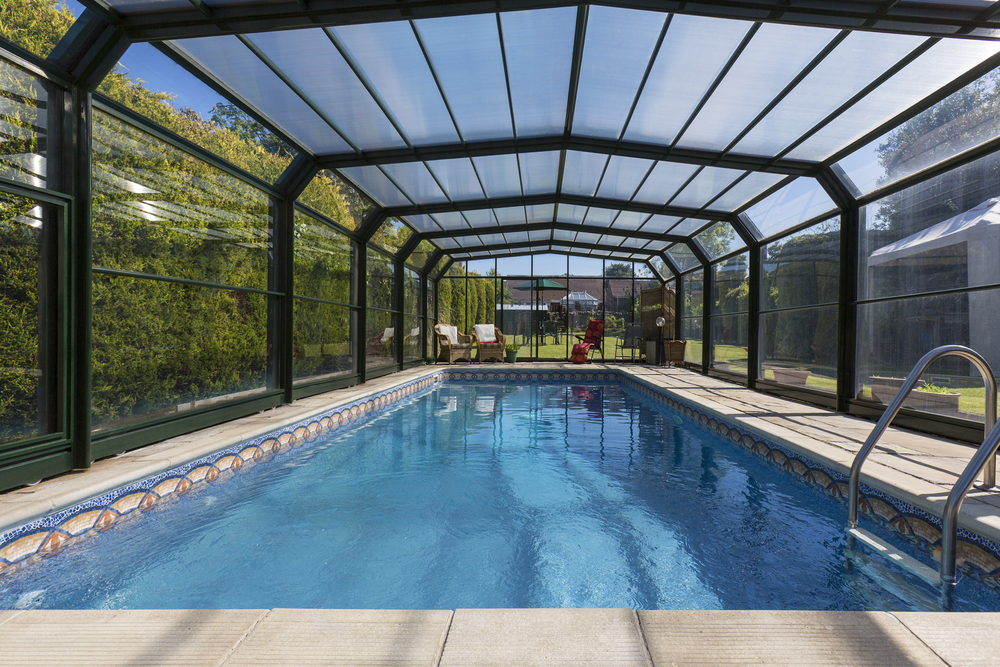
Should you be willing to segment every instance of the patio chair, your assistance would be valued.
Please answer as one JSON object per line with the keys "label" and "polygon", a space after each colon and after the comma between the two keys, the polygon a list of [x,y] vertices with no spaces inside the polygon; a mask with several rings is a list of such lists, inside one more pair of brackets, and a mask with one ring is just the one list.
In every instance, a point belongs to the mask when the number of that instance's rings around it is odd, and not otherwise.
{"label": "patio chair", "polygon": [[390,327],[385,329],[381,335],[377,335],[369,339],[367,343],[367,356],[372,357],[389,357],[393,356],[392,345],[394,334],[394,328]]}
{"label": "patio chair", "polygon": [[600,351],[603,359],[603,342],[604,320],[590,320],[584,336],[576,336],[581,342],[574,345],[570,358],[570,361],[574,363],[585,363],[588,358],[588,354],[592,355],[594,349]]}
{"label": "patio chair", "polygon": [[479,325],[474,326],[472,335],[476,342],[477,346],[477,352],[476,361],[480,363],[486,361],[502,361],[504,353],[506,338],[500,329],[491,324]]}
{"label": "patio chair", "polygon": [[438,337],[440,353],[436,361],[441,362],[454,363],[458,361],[464,361],[471,362],[472,337],[458,332],[457,327],[439,324],[433,327]]}
{"label": "patio chair", "polygon": [[640,322],[639,324],[631,324],[626,326],[623,336],[616,338],[616,345],[614,355],[616,361],[620,353],[623,361],[626,349],[631,352],[631,360],[636,362],[636,352],[638,352],[638,359],[641,363],[643,348],[643,326]]}

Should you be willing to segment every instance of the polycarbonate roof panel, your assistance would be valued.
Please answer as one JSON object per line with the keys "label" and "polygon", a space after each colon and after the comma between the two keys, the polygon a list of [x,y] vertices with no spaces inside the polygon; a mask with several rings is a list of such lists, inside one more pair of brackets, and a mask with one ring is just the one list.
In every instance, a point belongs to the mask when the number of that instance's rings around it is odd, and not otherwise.
{"label": "polycarbonate roof panel", "polygon": [[708,224],[709,220],[694,218],[687,218],[668,231],[670,234],[680,236],[687,236]]}
{"label": "polycarbonate roof panel", "polygon": [[825,191],[816,180],[801,176],[757,204],[749,208],[746,213],[762,235],[761,239],[766,238],[837,208]]}
{"label": "polycarbonate roof panel", "polygon": [[671,199],[684,184],[688,181],[698,168],[696,165],[666,162],[661,161],[657,163],[653,170],[635,196],[635,201],[645,203],[662,205]]}
{"label": "polycarbonate roof panel", "polygon": [[572,151],[566,151],[561,193],[584,196],[594,196],[601,179],[602,174],[609,160],[607,155],[586,152]]}
{"label": "polycarbonate roof panel", "polygon": [[552,193],[556,191],[558,179],[558,171],[560,155],[558,151],[526,153],[518,155],[519,160],[522,188],[524,196],[539,194]]}
{"label": "polycarbonate roof panel", "polygon": [[507,12],[501,14],[501,26],[517,136],[522,137],[553,135],[561,133],[564,127],[576,22],[576,9],[571,7],[526,12]]}
{"label": "polycarbonate roof panel", "polygon": [[919,37],[868,32],[852,32],[734,147],[735,153],[774,156],[918,46],[924,40]]}
{"label": "polycarbonate roof panel", "polygon": [[577,236],[577,241],[581,243],[585,243],[596,244],[600,240],[601,236],[600,234],[584,232],[580,232]]}
{"label": "polycarbonate roof panel", "polygon": [[419,36],[457,124],[463,140],[468,141],[511,138],[513,134],[505,73],[496,18],[492,13],[421,20],[414,22],[415,29]]}
{"label": "polycarbonate roof panel", "polygon": [[664,233],[669,230],[681,220],[681,218],[673,216],[661,215],[657,214],[650,217],[648,221],[641,227],[643,231],[660,233]]}
{"label": "polycarbonate roof panel", "polygon": [[821,161],[825,159],[945,85],[984,60],[1000,52],[1000,43],[993,41],[955,40],[941,40],[895,75],[788,154],[790,158]]}
{"label": "polycarbonate roof panel", "polygon": [[554,216],[555,208],[555,204],[543,204],[541,205],[535,205],[525,206],[525,212],[528,223],[551,222]]}
{"label": "polycarbonate roof panel", "polygon": [[377,166],[365,166],[339,169],[341,174],[361,189],[378,204],[384,207],[401,206],[407,206],[412,204]]}
{"label": "polycarbonate roof panel", "polygon": [[715,167],[705,167],[670,203],[671,205],[695,208],[700,208],[704,206],[737,178],[745,173],[737,170]]}
{"label": "polycarbonate roof panel", "polygon": [[453,240],[458,246],[463,247],[484,245],[479,235],[469,235],[467,236],[453,237]]}
{"label": "polycarbonate roof panel", "polygon": [[722,221],[713,225],[696,236],[695,241],[711,261],[734,251],[744,249],[746,245],[733,227],[727,222]]}
{"label": "polycarbonate roof panel", "polygon": [[723,150],[822,49],[839,31],[825,29],[764,23],[678,142],[677,146],[713,150]]}
{"label": "polycarbonate roof panel", "polygon": [[588,207],[568,204],[559,204],[556,219],[558,222],[573,223],[578,224],[582,223],[588,211]]}
{"label": "polycarbonate roof panel", "polygon": [[424,164],[420,162],[386,164],[382,168],[385,172],[398,186],[406,195],[418,205],[447,202],[448,199]]}
{"label": "polycarbonate roof panel", "polygon": [[572,127],[573,134],[612,139],[618,139],[634,100],[647,64],[651,57],[667,14],[598,6],[590,6],[584,48]]}
{"label": "polycarbonate roof panel", "polygon": [[613,228],[623,230],[635,230],[641,227],[646,220],[650,217],[648,213],[643,213],[632,211],[622,211],[613,224]]}
{"label": "polycarbonate roof panel", "polygon": [[508,243],[508,241],[503,234],[496,233],[494,234],[484,234],[479,237],[484,245],[497,245],[501,244]]}
{"label": "polycarbonate roof panel", "polygon": [[[248,38],[315,104],[322,109],[324,113],[345,136],[363,151],[388,148],[405,147],[405,143],[322,29],[279,31],[255,34]],[[316,76],[316,71],[323,71],[323,76]],[[304,52],[310,53],[308,58],[302,58]]]}
{"label": "polycarbonate roof panel", "polygon": [[597,194],[598,197],[626,201],[630,200],[642,181],[653,165],[655,161],[636,158],[617,156],[612,156],[609,161],[604,176]]}
{"label": "polycarbonate roof panel", "polygon": [[605,208],[591,207],[588,212],[584,221],[585,225],[606,227],[611,225],[611,224],[620,212],[618,209],[609,209]]}
{"label": "polycarbonate roof panel", "polygon": [[474,210],[464,211],[463,214],[469,225],[475,228],[491,227],[497,224],[493,211],[489,209]]}
{"label": "polycarbonate roof panel", "polygon": [[674,15],[625,133],[625,140],[669,145],[716,79],[752,24],[748,22],[680,15]]}
{"label": "polycarbonate roof panel", "polygon": [[360,72],[391,111],[411,142],[426,145],[458,142],[458,134],[414,34],[408,21],[336,27],[327,30],[341,44],[350,59],[355,62]]}
{"label": "polycarbonate roof panel", "polygon": [[686,244],[680,243],[670,247],[665,251],[678,269],[682,272],[701,266],[700,262],[694,254]]}
{"label": "polycarbonate roof panel", "polygon": [[432,216],[444,230],[466,229],[470,226],[461,212],[445,212],[443,213],[437,213]]}
{"label": "polycarbonate roof panel", "polygon": [[409,225],[421,233],[441,231],[442,228],[438,225],[432,217],[428,215],[411,215],[403,218]]}
{"label": "polycarbonate roof panel", "polygon": [[514,207],[506,207],[493,209],[493,212],[500,225],[517,224],[526,224],[525,211],[523,206],[516,206]]}
{"label": "polycarbonate roof panel", "polygon": [[551,230],[533,230],[527,233],[530,241],[538,241],[549,240],[551,237]]}
{"label": "polycarbonate roof panel", "polygon": [[451,249],[459,247],[458,243],[454,240],[450,238],[441,238],[436,240],[437,244],[443,249]]}
{"label": "polycarbonate roof panel", "polygon": [[219,36],[168,42],[205,70],[288,134],[314,153],[352,152],[351,147],[243,43],[235,36]]}
{"label": "polycarbonate roof panel", "polygon": [[635,249],[642,248],[648,243],[648,239],[630,238],[625,238],[621,243],[621,247],[633,248]]}
{"label": "polycarbonate roof panel", "polygon": [[456,201],[478,199],[483,197],[484,193],[470,158],[457,158],[453,159],[430,161],[426,163],[428,168],[433,174],[451,200]]}
{"label": "polycarbonate roof panel", "polygon": [[151,12],[176,9],[187,9],[192,6],[189,0],[103,0],[106,4],[122,14],[129,14],[139,12]]}
{"label": "polycarbonate roof panel", "polygon": [[717,199],[710,203],[710,207],[714,210],[735,211],[743,205],[784,179],[785,175],[760,172],[750,172],[747,176]]}
{"label": "polycarbonate roof panel", "polygon": [[524,243],[529,241],[529,237],[527,232],[509,232],[504,234],[507,243]]}
{"label": "polycarbonate roof panel", "polygon": [[557,240],[570,242],[574,241],[577,235],[575,232],[570,231],[566,230],[557,229],[553,231],[553,240]]}
{"label": "polycarbonate roof panel", "polygon": [[485,156],[474,157],[473,161],[487,196],[491,198],[521,196],[521,180],[517,157],[514,153],[505,155]]}

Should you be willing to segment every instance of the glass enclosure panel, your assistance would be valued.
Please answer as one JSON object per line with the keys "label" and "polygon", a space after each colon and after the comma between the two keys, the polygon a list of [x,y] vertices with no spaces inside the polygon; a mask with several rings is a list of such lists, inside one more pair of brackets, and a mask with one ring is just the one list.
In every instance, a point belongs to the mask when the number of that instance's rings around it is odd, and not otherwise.
{"label": "glass enclosure panel", "polygon": [[678,146],[721,151],[736,137],[819,52],[838,32],[828,29],[764,23],[721,83],[678,141]]}
{"label": "glass enclosure panel", "polygon": [[[535,303],[535,292],[530,289],[530,256],[522,258],[510,258],[505,261],[528,260],[528,269],[526,277],[506,277],[501,280],[501,289],[497,301],[502,307],[500,327],[506,336],[508,344],[515,343],[520,346],[519,357],[534,356],[534,343],[532,313]],[[524,265],[519,261],[517,264],[511,264],[511,268],[518,268]],[[516,271],[501,273],[505,276],[517,275]]]}
{"label": "glass enclosure panel", "polygon": [[413,204],[386,175],[379,167],[373,166],[343,168],[340,171],[343,175],[361,189],[370,197],[383,207],[396,206],[408,206]]}
{"label": "glass enclosure panel", "polygon": [[[613,229],[632,230],[636,230],[643,226],[649,215],[648,213],[643,213],[632,211],[622,211],[613,223]],[[649,240],[641,240],[641,245],[645,245]],[[637,238],[632,241],[639,241]]]}
{"label": "glass enclosure panel", "polygon": [[712,210],[733,211],[759,195],[785,178],[783,175],[758,172],[748,172],[748,176],[737,183],[731,188],[712,201],[709,206]]}
{"label": "glass enclosure panel", "polygon": [[[625,325],[639,322],[639,304],[638,293],[634,291],[633,281],[630,279],[606,278],[604,283],[605,321],[605,336],[607,340],[613,341],[615,337],[623,337]],[[621,264],[615,264],[608,262],[607,267],[621,266]],[[606,271],[606,276],[615,275]]]}
{"label": "glass enclosure panel", "polygon": [[463,141],[509,138],[513,136],[507,85],[496,16],[492,14],[466,15],[415,21],[413,25],[420,38],[462,137]]}
{"label": "glass enclosure panel", "polygon": [[746,376],[748,369],[748,328],[749,316],[745,313],[724,315],[711,318],[711,352],[710,363],[712,368]]}
{"label": "glass enclosure panel", "polygon": [[992,41],[976,41],[965,45],[962,40],[942,39],[900,71],[788,154],[788,158],[821,161],[860,138],[868,132],[886,122],[1000,50],[1000,46]]}
{"label": "glass enclosure panel", "polygon": [[712,265],[713,278],[712,283],[712,314],[725,314],[749,311],[749,253],[744,253]]}
{"label": "glass enclosure panel", "polygon": [[404,300],[402,309],[405,313],[417,315],[421,314],[420,308],[422,303],[422,297],[420,287],[420,279],[418,274],[414,271],[408,268],[404,267],[403,272],[403,296]]}
{"label": "glass enclosure panel", "polygon": [[398,218],[392,217],[386,219],[376,232],[371,237],[370,241],[387,251],[395,255],[406,243],[414,232]]}
{"label": "glass enclosure panel", "polygon": [[378,105],[322,29],[315,28],[290,31],[259,32],[247,37],[270,59],[272,63],[335,123],[338,129],[346,138],[363,151],[405,147],[406,143],[399,135]]}
{"label": "glass enclosure panel", "polygon": [[470,158],[462,158],[432,161],[427,162],[427,166],[452,201],[457,201],[482,198],[484,193]]}
{"label": "glass enclosure panel", "polygon": [[47,57],[55,46],[71,27],[78,13],[61,1],[49,0],[34,1],[30,0],[5,0],[0,7],[0,37],[42,58]]}
{"label": "glass enclosure panel", "polygon": [[[567,301],[563,300],[568,297],[567,278],[541,277],[549,275],[535,263],[535,277],[531,283],[539,288],[530,290],[532,299],[531,322],[531,330],[533,334],[532,348],[534,357],[542,359],[566,359]],[[543,264],[546,268],[550,263]]]}
{"label": "glass enclosure panel", "polygon": [[466,287],[467,292],[468,324],[470,336],[472,328],[475,324],[496,324],[496,285],[493,277],[477,277],[469,276]]}
{"label": "glass enclosure panel", "polygon": [[654,163],[652,160],[618,156],[612,156],[607,165],[597,196],[602,198],[615,199],[627,201],[631,199],[636,190]]}
{"label": "glass enclosure panel", "polygon": [[294,299],[293,357],[293,375],[295,383],[330,379],[356,372],[352,350],[352,333],[355,329],[354,311],[348,307],[299,299]]}
{"label": "glass enclosure panel", "polygon": [[995,175],[1000,167],[1000,152],[985,157],[865,206],[861,213],[862,223],[859,246],[859,294],[862,299],[995,284],[1000,283],[1000,205],[994,197],[1000,196],[1000,183]]}
{"label": "glass enclosure panel", "polygon": [[367,305],[371,308],[379,308],[387,310],[398,310],[398,305],[396,301],[395,278],[394,265],[391,259],[380,253],[368,247],[367,252]]}
{"label": "glass enclosure panel", "polygon": [[495,275],[495,259],[480,259],[478,260],[471,260],[467,262],[467,271],[469,275],[485,276],[490,275]]}
{"label": "glass enclosure panel", "polygon": [[651,58],[666,17],[663,13],[647,12],[594,5],[589,8],[585,42],[572,129],[574,134],[612,139],[617,139],[621,133],[646,69],[645,65]]}
{"label": "glass enclosure panel", "polygon": [[505,12],[500,15],[517,137],[544,136],[562,133],[565,122],[576,19],[575,7],[566,7],[526,12]]}
{"label": "glass enclosure panel", "polygon": [[661,205],[672,199],[677,192],[690,178],[698,170],[698,166],[686,164],[661,161],[657,163],[653,170],[634,197],[637,202]]}
{"label": "glass enclosure panel", "polygon": [[665,252],[670,258],[682,273],[683,272],[701,265],[701,263],[687,245],[683,243],[678,243],[668,248]]}
{"label": "glass enclosure panel", "polygon": [[915,48],[923,41],[921,37],[859,31],[854,31],[842,42],[757,124],[733,149],[736,153],[770,156],[775,155],[837,108]]}
{"label": "glass enclosure panel", "polygon": [[421,270],[425,269],[430,258],[437,249],[435,245],[427,240],[422,240],[414,249],[406,260],[407,263]]}
{"label": "glass enclosure panel", "polygon": [[710,220],[695,218],[686,218],[669,231],[670,234],[680,236],[686,236],[691,234],[702,228],[706,227],[710,224]]}
{"label": "glass enclosure panel", "polygon": [[398,164],[385,164],[380,168],[408,199],[419,205],[426,204],[447,202],[448,198],[422,161]]}
{"label": "glass enclosure panel", "polygon": [[245,397],[266,391],[268,376],[268,297],[258,294],[95,273],[93,277],[93,304],[91,400],[92,430],[105,431]]}
{"label": "glass enclosure panel", "polygon": [[[976,292],[902,299],[858,305],[858,337],[856,355],[858,397],[887,404],[917,360],[928,351],[940,345],[955,344],[967,346],[981,353],[993,369],[1000,368],[1000,307],[1000,290],[985,290]],[[914,391],[903,406],[959,418],[983,421],[985,391],[977,370],[966,360],[956,357],[947,357],[933,363],[922,376],[923,383],[933,386]]]}
{"label": "glass enclosure panel", "polygon": [[733,227],[727,222],[718,222],[696,236],[695,240],[708,257],[713,260],[729,253],[746,247],[746,245]]}
{"label": "glass enclosure panel", "polygon": [[838,208],[817,181],[811,178],[799,177],[745,211],[764,238],[774,235],[817,216]]}
{"label": "glass enclosure panel", "polygon": [[93,263],[99,267],[267,290],[271,241],[270,198],[262,191],[103,112],[93,111]]}
{"label": "glass enclosure panel", "polygon": [[574,151],[566,151],[566,155],[561,193],[584,196],[593,196],[596,192],[602,174],[609,159],[606,155],[594,153]]}
{"label": "glass enclosure panel", "polygon": [[[459,324],[465,325],[465,280],[442,278],[438,283],[438,316],[437,320],[439,324],[459,327],[460,332],[465,333],[464,329]],[[460,323],[458,318],[462,318]]]}
{"label": "glass enclosure panel", "polygon": [[1000,74],[1000,70],[994,70],[846,157],[837,163],[844,171],[852,184],[861,192],[866,194],[990,140],[1000,136],[1000,93],[995,84]]}
{"label": "glass enclosure panel", "polygon": [[405,336],[403,340],[403,361],[416,361],[421,359],[423,355],[423,351],[422,330],[421,325],[424,318],[414,315],[403,315]]}
{"label": "glass enclosure panel", "polygon": [[353,151],[347,142],[261,60],[236,35],[221,35],[164,42],[183,53],[267,117],[273,119],[275,125],[316,154],[344,153]]}
{"label": "glass enclosure panel", "polygon": [[114,70],[107,75],[98,87],[99,92],[162,127],[209,151],[236,166],[270,183],[275,182],[298,152],[287,144],[235,104],[215,91],[149,43],[133,43],[120,59]]}
{"label": "glass enclosure panel", "polygon": [[603,275],[603,260],[587,257],[569,256],[569,276],[595,276],[599,277]]}
{"label": "glass enclosure panel", "polygon": [[698,208],[706,206],[723,190],[745,173],[738,170],[714,167],[705,167],[671,201],[671,205]]}
{"label": "glass enclosure panel", "polygon": [[55,406],[52,402],[55,367],[51,352],[56,324],[51,310],[53,303],[50,284],[56,277],[56,265],[45,255],[55,231],[47,218],[45,206],[31,199],[0,193],[0,397],[0,444],[50,433],[54,427]]}
{"label": "glass enclosure panel", "polygon": [[680,217],[660,215],[658,214],[650,217],[641,228],[642,231],[662,233],[672,229],[681,219]]}
{"label": "glass enclosure panel", "polygon": [[[749,22],[677,14],[672,16],[671,22],[625,133],[625,140],[669,145],[716,79],[749,28]],[[633,62],[632,69],[640,69]]]}
{"label": "glass enclosure panel", "polygon": [[[607,329],[612,323],[606,315],[605,309],[607,293],[603,279],[598,278],[573,278],[568,281],[568,294],[560,300],[567,313],[567,330],[569,335],[565,336],[566,356],[570,353],[574,344],[581,340],[591,319],[605,319],[605,340],[610,342],[611,348],[604,347],[609,357],[613,356],[614,348],[614,335]],[[597,275],[600,275],[600,260],[585,260],[598,263]],[[572,261],[577,258],[570,257],[572,267]]]}
{"label": "glass enclosure panel", "polygon": [[366,368],[371,369],[397,364],[395,338],[397,334],[399,313],[368,309],[367,313],[366,338]]}
{"label": "glass enclosure panel", "polygon": [[[558,151],[547,151],[545,152],[523,153],[518,156],[523,196],[553,193],[557,190],[558,176],[558,170],[560,155]],[[551,214],[547,217],[551,219]]]}
{"label": "glass enclosure panel", "polygon": [[761,310],[769,310],[839,302],[840,254],[840,219],[831,219],[766,245],[763,250],[761,301]]}
{"label": "glass enclosure panel", "polygon": [[47,144],[52,140],[48,131],[49,99],[41,80],[5,60],[0,59],[0,177],[32,186],[46,187],[49,179],[47,159]]}
{"label": "glass enclosure panel", "polygon": [[340,44],[378,94],[392,111],[404,132],[414,144],[427,145],[453,143],[458,141],[458,134],[409,21],[390,22],[341,26],[327,29],[328,34]]}
{"label": "glass enclosure panel", "polygon": [[426,283],[426,293],[425,314],[427,318],[435,320],[436,284],[434,281],[427,280]]}
{"label": "glass enclosure panel", "polygon": [[352,276],[354,264],[354,249],[348,237],[309,215],[296,210],[295,215],[294,274],[294,290],[297,295],[352,305]]}
{"label": "glass enclosure panel", "polygon": [[346,229],[354,231],[360,226],[365,217],[375,207],[371,201],[334,172],[321,169],[304,189],[298,200]]}
{"label": "glass enclosure panel", "polygon": [[836,393],[837,383],[838,306],[827,306],[767,313],[760,315],[761,378],[787,384]]}
{"label": "glass enclosure panel", "polygon": [[[509,154],[505,155],[483,156],[474,157],[473,161],[487,197],[512,197],[521,196],[521,184],[519,167],[516,155]],[[476,225],[467,212],[466,217],[472,225]]]}
{"label": "glass enclosure panel", "polygon": [[697,318],[685,318],[681,319],[681,339],[686,341],[684,360],[686,364],[693,365],[701,367],[703,360],[702,354],[703,348],[703,319],[699,317]]}

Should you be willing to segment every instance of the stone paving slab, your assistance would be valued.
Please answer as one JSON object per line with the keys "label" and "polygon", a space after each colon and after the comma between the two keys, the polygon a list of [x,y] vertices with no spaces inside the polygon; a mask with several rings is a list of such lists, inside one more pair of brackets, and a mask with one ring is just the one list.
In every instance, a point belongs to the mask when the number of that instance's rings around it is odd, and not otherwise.
{"label": "stone paving slab", "polygon": [[920,613],[910,612],[897,612],[892,614],[948,664],[955,666],[984,667],[997,665],[1000,661],[1000,613],[970,613],[954,614],[935,612]]}
{"label": "stone paving slab", "polygon": [[650,662],[634,611],[630,609],[459,609],[455,613],[441,660],[440,667],[576,667],[586,665],[605,665],[617,667],[650,667]]}
{"label": "stone paving slab", "polygon": [[217,667],[267,611],[263,610],[130,610],[126,611],[33,611],[20,613],[0,625],[0,663],[5,667],[141,667],[150,666]]}
{"label": "stone paving slab", "polygon": [[294,667],[316,665],[371,667],[394,667],[411,666],[432,667],[438,663],[452,617],[451,610],[426,611],[392,610],[318,610],[274,609],[262,620],[224,663],[222,667],[245,667],[259,665],[278,667]]}
{"label": "stone paving slab", "polygon": [[715,667],[758,664],[762,665],[815,667],[852,665],[858,667],[939,667],[947,664],[892,615],[881,612],[766,611],[639,611],[639,617],[654,667],[708,665]]}

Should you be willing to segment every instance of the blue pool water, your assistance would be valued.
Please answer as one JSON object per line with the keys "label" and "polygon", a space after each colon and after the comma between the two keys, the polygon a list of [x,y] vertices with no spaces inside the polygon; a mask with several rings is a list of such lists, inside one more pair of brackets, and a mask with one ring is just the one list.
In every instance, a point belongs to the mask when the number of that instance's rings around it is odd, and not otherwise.
{"label": "blue pool water", "polygon": [[[844,507],[700,427],[618,385],[443,384],[378,415],[359,428],[340,431],[216,485],[208,485],[67,549],[64,553],[0,578],[0,608],[275,608],[629,607],[647,609],[938,609],[936,591],[861,552],[846,551]],[[961,582],[954,607],[963,610],[1000,609],[999,595],[971,582]]]}

